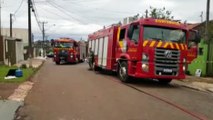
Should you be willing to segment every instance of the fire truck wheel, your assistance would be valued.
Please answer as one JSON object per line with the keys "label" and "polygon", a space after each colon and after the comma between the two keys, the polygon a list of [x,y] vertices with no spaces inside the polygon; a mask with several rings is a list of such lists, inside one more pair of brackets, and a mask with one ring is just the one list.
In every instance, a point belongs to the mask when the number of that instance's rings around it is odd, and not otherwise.
{"label": "fire truck wheel", "polygon": [[158,80],[160,84],[164,84],[164,85],[168,84],[173,80],[171,79],[158,79]]}
{"label": "fire truck wheel", "polygon": [[93,65],[93,69],[94,71],[98,71],[98,67],[94,64]]}
{"label": "fire truck wheel", "polygon": [[126,83],[130,82],[130,76],[128,74],[128,67],[127,62],[121,62],[118,70],[118,74],[121,81]]}
{"label": "fire truck wheel", "polygon": [[60,62],[55,62],[57,66],[58,64],[59,66]]}
{"label": "fire truck wheel", "polygon": [[77,57],[75,62],[76,64],[79,63],[79,59]]}

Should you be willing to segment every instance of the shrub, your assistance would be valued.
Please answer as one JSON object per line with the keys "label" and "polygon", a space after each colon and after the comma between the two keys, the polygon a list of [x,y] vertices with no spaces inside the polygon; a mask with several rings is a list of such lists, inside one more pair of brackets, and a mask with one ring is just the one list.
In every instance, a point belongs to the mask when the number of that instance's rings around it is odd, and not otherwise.
{"label": "shrub", "polygon": [[21,68],[26,69],[27,67],[27,65],[26,64],[22,64],[21,67]]}

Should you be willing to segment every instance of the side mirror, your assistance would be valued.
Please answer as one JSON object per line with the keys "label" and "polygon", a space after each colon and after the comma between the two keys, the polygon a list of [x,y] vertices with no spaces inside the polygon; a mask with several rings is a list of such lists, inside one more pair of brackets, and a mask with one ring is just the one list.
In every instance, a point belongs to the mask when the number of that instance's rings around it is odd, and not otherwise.
{"label": "side mirror", "polygon": [[201,38],[201,37],[198,31],[192,30],[190,30],[189,35],[189,40],[188,38],[189,42],[194,42],[198,44],[200,42]]}
{"label": "side mirror", "polygon": [[78,47],[78,45],[75,41],[74,43],[74,47]]}
{"label": "side mirror", "polygon": [[197,32],[196,35],[196,40],[194,40],[198,42],[196,43],[200,43],[201,39],[201,36],[199,32]]}
{"label": "side mirror", "polygon": [[133,41],[135,42],[133,43],[138,44],[138,41],[136,40]]}
{"label": "side mirror", "polygon": [[128,38],[132,38],[134,27],[135,26],[131,25],[130,26],[128,30],[128,33],[127,34]]}

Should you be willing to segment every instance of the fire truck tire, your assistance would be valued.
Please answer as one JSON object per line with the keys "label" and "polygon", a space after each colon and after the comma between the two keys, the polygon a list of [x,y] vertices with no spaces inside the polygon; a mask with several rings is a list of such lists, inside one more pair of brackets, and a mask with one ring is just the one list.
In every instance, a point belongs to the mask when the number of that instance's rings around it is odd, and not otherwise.
{"label": "fire truck tire", "polygon": [[60,61],[58,62],[57,60],[55,63],[56,65],[60,65]]}
{"label": "fire truck tire", "polygon": [[95,65],[93,65],[93,69],[94,71],[98,71],[99,70],[97,66]]}
{"label": "fire truck tire", "polygon": [[127,62],[123,61],[125,62],[121,62],[118,69],[118,75],[121,81],[126,83],[130,82],[130,76],[128,74],[128,66]]}
{"label": "fire truck tire", "polygon": [[79,59],[77,58],[76,57],[75,64],[79,63]]}
{"label": "fire truck tire", "polygon": [[173,79],[158,79],[159,83],[162,84],[166,85],[170,83],[172,80]]}

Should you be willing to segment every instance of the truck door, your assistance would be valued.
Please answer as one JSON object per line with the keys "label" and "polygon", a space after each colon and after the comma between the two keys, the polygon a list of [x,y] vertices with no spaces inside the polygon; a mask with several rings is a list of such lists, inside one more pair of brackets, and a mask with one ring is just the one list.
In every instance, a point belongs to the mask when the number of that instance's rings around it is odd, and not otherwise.
{"label": "truck door", "polygon": [[137,60],[137,53],[139,41],[140,29],[140,28],[139,24],[133,24],[129,26],[127,36],[128,36],[127,40],[128,48],[127,52],[129,53],[131,59],[133,60]]}
{"label": "truck door", "polygon": [[191,30],[189,31],[188,44],[187,59],[187,60],[190,64],[196,57],[197,59],[198,51],[198,44],[200,41],[200,37],[197,31]]}

